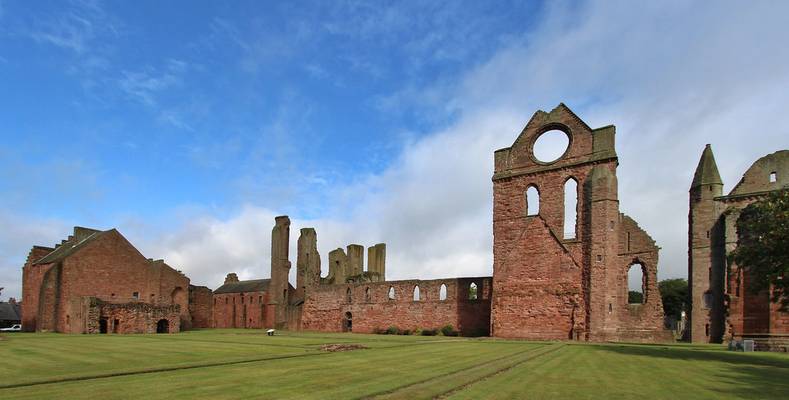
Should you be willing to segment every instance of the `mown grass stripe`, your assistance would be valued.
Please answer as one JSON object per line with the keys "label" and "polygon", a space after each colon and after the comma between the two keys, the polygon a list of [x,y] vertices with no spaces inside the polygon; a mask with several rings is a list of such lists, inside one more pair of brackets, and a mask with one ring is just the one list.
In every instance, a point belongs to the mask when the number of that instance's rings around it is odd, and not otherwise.
{"label": "mown grass stripe", "polygon": [[124,371],[102,374],[97,374],[73,377],[56,378],[54,379],[5,385],[0,385],[0,389],[7,389],[34,386],[59,383],[100,379],[124,376],[149,374],[174,371],[233,365],[266,361],[306,357],[330,354],[329,352],[316,352],[306,354],[296,354],[231,361],[187,365],[174,367],[170,367],[156,368],[132,371]]}
{"label": "mown grass stripe", "polygon": [[456,393],[466,389],[475,384],[486,380],[513,369],[538,358],[557,351],[565,346],[561,345],[551,348],[550,348],[543,352],[539,353],[520,361],[474,379],[464,384],[451,389],[433,397],[433,399],[444,399]]}
{"label": "mown grass stripe", "polygon": [[[414,387],[432,382],[455,375],[466,370],[455,370],[449,372],[397,387],[359,397],[358,399],[370,399],[387,398],[387,396],[400,393]],[[487,361],[473,366],[476,369],[499,362],[515,358],[526,353],[537,351],[546,346],[544,344],[536,347],[531,347],[513,354],[510,354]]]}

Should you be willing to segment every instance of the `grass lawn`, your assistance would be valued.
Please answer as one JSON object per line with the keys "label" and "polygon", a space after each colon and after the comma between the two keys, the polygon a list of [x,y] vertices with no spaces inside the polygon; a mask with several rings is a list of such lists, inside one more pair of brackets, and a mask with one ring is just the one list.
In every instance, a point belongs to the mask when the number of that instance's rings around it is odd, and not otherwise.
{"label": "grass lawn", "polygon": [[[597,344],[510,341],[489,339],[285,332],[270,338],[261,330],[202,330],[169,335],[109,335],[5,334],[0,340],[0,399],[85,398],[118,399],[186,399],[201,398],[224,399],[256,398],[271,399],[346,399],[369,398],[392,399],[520,399],[531,398],[584,399],[725,398],[789,399],[789,355],[768,353],[734,353],[725,351],[722,346]],[[368,349],[339,352],[322,351],[322,344],[362,344]]]}

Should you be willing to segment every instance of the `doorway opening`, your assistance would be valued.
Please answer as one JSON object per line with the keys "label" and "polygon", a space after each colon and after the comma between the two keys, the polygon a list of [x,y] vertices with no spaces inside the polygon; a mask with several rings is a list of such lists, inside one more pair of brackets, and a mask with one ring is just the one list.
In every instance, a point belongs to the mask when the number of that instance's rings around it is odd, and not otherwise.
{"label": "doorway opening", "polygon": [[352,314],[351,312],[347,312],[345,313],[344,324],[344,331],[348,332],[352,332]]}
{"label": "doorway opening", "polygon": [[156,333],[169,333],[169,321],[166,319],[162,319],[157,322],[157,326]]}

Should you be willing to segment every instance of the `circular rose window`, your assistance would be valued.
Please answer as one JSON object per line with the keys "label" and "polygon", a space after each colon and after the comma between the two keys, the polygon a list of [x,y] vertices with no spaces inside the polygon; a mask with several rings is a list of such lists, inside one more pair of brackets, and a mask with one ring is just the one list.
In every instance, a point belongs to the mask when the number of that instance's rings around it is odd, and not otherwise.
{"label": "circular rose window", "polygon": [[566,133],[557,129],[544,132],[538,136],[533,146],[533,155],[536,160],[543,163],[551,163],[556,161],[567,151],[569,144],[569,138]]}

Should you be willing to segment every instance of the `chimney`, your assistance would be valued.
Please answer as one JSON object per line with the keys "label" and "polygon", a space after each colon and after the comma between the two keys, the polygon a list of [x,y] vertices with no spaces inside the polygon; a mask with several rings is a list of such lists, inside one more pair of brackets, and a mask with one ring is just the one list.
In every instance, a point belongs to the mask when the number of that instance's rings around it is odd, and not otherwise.
{"label": "chimney", "polygon": [[233,283],[239,282],[239,280],[236,273],[228,273],[226,277],[224,283],[224,284]]}

